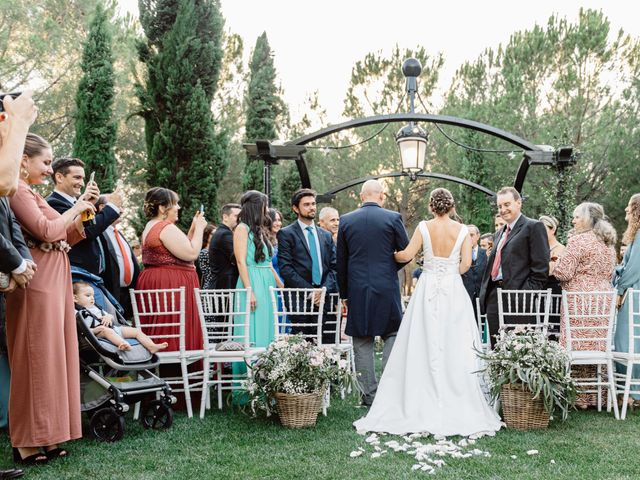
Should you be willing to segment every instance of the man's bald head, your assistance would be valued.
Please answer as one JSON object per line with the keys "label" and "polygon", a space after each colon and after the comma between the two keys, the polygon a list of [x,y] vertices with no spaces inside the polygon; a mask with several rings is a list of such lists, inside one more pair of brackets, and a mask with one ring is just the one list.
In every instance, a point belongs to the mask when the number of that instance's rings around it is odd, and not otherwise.
{"label": "man's bald head", "polygon": [[381,207],[384,202],[384,188],[381,182],[375,179],[371,179],[363,183],[361,191],[360,196],[362,202],[373,202],[378,203]]}

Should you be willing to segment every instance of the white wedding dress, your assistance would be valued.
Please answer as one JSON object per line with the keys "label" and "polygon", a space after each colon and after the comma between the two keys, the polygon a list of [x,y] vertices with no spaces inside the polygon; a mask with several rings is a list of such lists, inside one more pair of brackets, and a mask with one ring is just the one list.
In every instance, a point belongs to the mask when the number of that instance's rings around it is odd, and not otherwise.
{"label": "white wedding dress", "polygon": [[488,402],[482,390],[479,375],[475,373],[482,366],[473,348],[480,348],[480,339],[471,302],[459,273],[460,249],[468,229],[463,225],[449,258],[434,257],[426,222],[420,222],[419,228],[423,238],[424,263],[423,270],[405,313],[373,403],[367,415],[353,423],[358,431],[387,432],[393,434],[425,432],[440,436],[493,434],[502,427],[500,418]]}

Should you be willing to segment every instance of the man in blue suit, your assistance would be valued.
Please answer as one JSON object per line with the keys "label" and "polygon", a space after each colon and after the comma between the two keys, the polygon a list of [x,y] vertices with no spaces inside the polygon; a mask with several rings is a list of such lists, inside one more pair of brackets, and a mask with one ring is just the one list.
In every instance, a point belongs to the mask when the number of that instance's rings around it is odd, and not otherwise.
{"label": "man in blue suit", "polygon": [[[292,197],[292,208],[297,216],[297,221],[282,229],[277,233],[278,247],[278,265],[284,285],[288,288],[316,288],[326,287],[327,294],[337,292],[336,271],[336,250],[330,233],[316,226],[314,221],[316,214],[316,192],[310,189],[303,188],[296,191]],[[313,334],[313,327],[296,327],[296,317],[291,315],[292,333]],[[323,334],[323,343],[333,343],[335,338],[334,334]],[[322,320],[326,323],[329,319],[326,312],[330,307],[330,303],[325,301],[325,314]],[[309,323],[309,317],[300,317],[299,323]],[[317,302],[320,299],[316,296],[313,301]]]}
{"label": "man in blue suit", "polygon": [[391,351],[402,317],[402,311],[399,282],[397,273],[404,265],[395,263],[393,253],[403,249],[410,243],[400,214],[384,209],[384,193],[382,184],[377,180],[369,180],[363,184],[360,196],[362,203],[361,208],[341,217],[337,241],[337,271],[340,295],[348,309],[346,334],[353,337],[354,358],[361,388],[363,405],[371,406],[377,390],[377,383],[374,367],[374,338],[379,335],[384,341],[382,364],[383,370]]}

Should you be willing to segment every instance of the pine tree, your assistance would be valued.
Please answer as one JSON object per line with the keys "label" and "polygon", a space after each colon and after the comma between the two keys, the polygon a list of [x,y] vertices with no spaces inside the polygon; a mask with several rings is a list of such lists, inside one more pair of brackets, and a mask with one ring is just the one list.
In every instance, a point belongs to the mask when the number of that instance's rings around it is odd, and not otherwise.
{"label": "pine tree", "polygon": [[[279,90],[276,84],[276,74],[272,54],[265,31],[257,39],[250,63],[250,78],[247,93],[245,98],[246,110],[246,142],[253,142],[260,140],[274,140],[277,136],[276,120],[279,115],[284,112],[284,105],[279,95]],[[255,158],[248,158],[245,167],[243,179],[243,189],[263,190],[263,162]]]}
{"label": "pine tree", "polygon": [[86,173],[96,171],[96,180],[104,192],[114,190],[116,179],[116,160],[114,149],[116,138],[116,123],[114,119],[113,107],[115,94],[112,49],[112,36],[108,24],[109,18],[102,4],[98,2],[85,45],[81,66],[83,73],[76,95],[77,109],[75,127],[75,137],[73,145],[73,155],[84,161]]}
{"label": "pine tree", "polygon": [[196,210],[203,203],[208,219],[216,219],[218,215],[216,199],[219,185],[228,166],[227,158],[228,142],[226,133],[218,129],[211,111],[211,103],[216,90],[222,59],[222,33],[223,21],[217,0],[143,0],[139,3],[141,13],[140,17],[147,39],[146,44],[139,44],[139,57],[147,66],[146,85],[138,85],[138,93],[142,106],[141,114],[144,118],[148,157],[146,180],[150,186],[161,186],[172,189],[180,195],[182,210],[180,225],[187,229]]}

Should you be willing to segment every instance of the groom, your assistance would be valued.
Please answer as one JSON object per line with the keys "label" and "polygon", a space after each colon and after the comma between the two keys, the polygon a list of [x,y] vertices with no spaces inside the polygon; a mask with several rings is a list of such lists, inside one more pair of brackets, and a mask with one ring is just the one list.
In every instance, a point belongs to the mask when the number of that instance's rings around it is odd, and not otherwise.
{"label": "groom", "polygon": [[382,208],[384,201],[383,185],[377,180],[368,180],[363,185],[360,195],[362,207],[341,217],[337,241],[337,269],[340,297],[348,308],[346,334],[353,337],[355,367],[359,375],[363,405],[370,406],[376,394],[377,384],[374,367],[374,338],[379,335],[384,341],[382,364],[383,370],[391,351],[402,317],[401,299],[397,271],[405,266],[396,263],[393,256],[394,252],[405,248],[409,242],[400,214]]}

